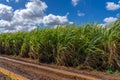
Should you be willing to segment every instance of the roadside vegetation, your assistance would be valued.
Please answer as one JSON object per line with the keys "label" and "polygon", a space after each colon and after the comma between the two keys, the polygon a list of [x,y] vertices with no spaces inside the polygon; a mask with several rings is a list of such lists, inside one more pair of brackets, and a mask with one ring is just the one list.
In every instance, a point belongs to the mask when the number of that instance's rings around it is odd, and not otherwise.
{"label": "roadside vegetation", "polygon": [[65,66],[69,66],[79,68],[89,68],[104,71],[108,70],[117,71],[115,70],[120,71],[120,20],[116,21],[116,22],[105,27],[103,27],[97,24],[91,25],[93,24],[89,24],[78,26],[74,25],[64,26],[59,26],[56,28],[52,28],[36,29],[32,31],[28,32],[4,33],[2,34],[0,34],[0,54],[5,54],[9,55],[20,56],[26,58],[30,58],[38,60],[40,62]]}

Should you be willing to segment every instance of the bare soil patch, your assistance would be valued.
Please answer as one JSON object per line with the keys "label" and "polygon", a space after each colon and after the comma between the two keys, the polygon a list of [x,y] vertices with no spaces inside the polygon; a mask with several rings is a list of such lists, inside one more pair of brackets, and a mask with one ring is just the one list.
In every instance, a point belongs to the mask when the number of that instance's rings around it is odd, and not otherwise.
{"label": "bare soil patch", "polygon": [[[86,80],[84,79],[80,79],[75,77],[65,76],[61,74],[57,74],[49,71],[43,70],[37,69],[39,68],[32,67],[25,65],[17,64],[12,62],[8,62],[4,60],[0,60],[0,66],[12,71],[16,73],[26,77],[30,79],[31,80],[61,80],[59,79],[64,80]],[[87,75],[85,76],[91,76],[97,78],[101,80],[120,80],[120,74],[109,74],[104,72],[100,72],[91,70],[78,70],[74,68],[61,66],[58,66],[50,64],[46,64],[40,63],[36,60],[27,59],[19,57],[8,56],[4,56],[7,57],[18,60],[31,63],[39,65],[47,66],[53,68],[61,70],[63,70],[75,73]]]}
{"label": "bare soil patch", "polygon": [[7,78],[8,77],[0,72],[0,80],[6,80]]}

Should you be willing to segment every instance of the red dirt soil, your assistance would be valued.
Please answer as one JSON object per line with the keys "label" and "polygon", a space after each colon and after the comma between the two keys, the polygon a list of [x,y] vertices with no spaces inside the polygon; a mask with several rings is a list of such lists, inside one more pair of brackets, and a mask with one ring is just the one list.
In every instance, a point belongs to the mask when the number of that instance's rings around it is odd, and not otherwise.
{"label": "red dirt soil", "polygon": [[[0,67],[2,67],[6,69],[21,75],[25,77],[30,79],[31,80],[61,80],[59,79],[64,80],[84,80],[86,79],[81,79],[76,77],[64,76],[66,75],[59,74],[44,70],[41,70],[38,68],[33,67],[17,63],[11,62],[6,61],[8,60],[0,60]],[[27,59],[19,57],[8,56],[4,56],[7,57],[18,60],[31,63],[39,65],[46,66],[48,67],[57,69],[62,70],[68,71],[74,73],[82,74],[87,76],[91,76],[97,78],[101,80],[120,80],[120,74],[108,74],[104,72],[100,72],[88,70],[78,70],[73,68],[61,66],[52,65],[50,64],[46,64],[40,63],[35,60]]]}
{"label": "red dirt soil", "polygon": [[1,73],[0,74],[0,80],[6,80],[7,78],[7,76]]}

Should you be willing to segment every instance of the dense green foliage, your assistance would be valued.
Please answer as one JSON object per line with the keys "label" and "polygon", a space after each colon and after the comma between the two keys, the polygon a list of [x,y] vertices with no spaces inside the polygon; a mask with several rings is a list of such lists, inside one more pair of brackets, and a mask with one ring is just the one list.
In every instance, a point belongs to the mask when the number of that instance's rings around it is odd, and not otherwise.
{"label": "dense green foliage", "polygon": [[59,65],[70,66],[83,68],[82,67],[88,66],[95,69],[102,70],[112,69],[113,70],[119,70],[120,72],[120,22],[119,20],[112,24],[105,27],[98,26],[97,24],[92,25],[90,24],[83,25],[79,27],[75,26],[76,25],[64,26],[65,27],[60,26],[56,28],[50,28],[38,29],[28,32],[24,32],[8,33],[0,34],[0,54],[17,55],[15,56],[19,55],[23,57],[28,57],[33,59],[37,59],[41,62],[48,63],[53,63]]}

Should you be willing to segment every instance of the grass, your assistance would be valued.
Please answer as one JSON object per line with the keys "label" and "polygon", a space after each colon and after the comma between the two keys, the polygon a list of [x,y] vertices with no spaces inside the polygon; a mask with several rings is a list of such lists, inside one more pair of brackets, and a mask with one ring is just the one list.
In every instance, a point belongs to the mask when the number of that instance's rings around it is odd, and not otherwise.
{"label": "grass", "polygon": [[19,79],[14,79],[9,75],[7,75],[6,78],[6,80],[17,80]]}
{"label": "grass", "polygon": [[100,70],[104,71],[110,69],[113,71],[117,71],[116,70],[120,71],[120,20],[119,20],[114,23],[109,25],[108,25],[105,27],[100,26],[97,24],[91,25],[93,24],[89,24],[78,26],[74,25],[64,26],[59,26],[56,28],[52,28],[36,29],[32,31],[28,32],[5,33],[1,34],[0,35],[0,54],[15,55],[15,56],[28,57],[30,58],[39,60],[41,62],[45,63],[49,63],[66,66],[78,67],[82,66],[83,67],[88,66],[94,69]]}

